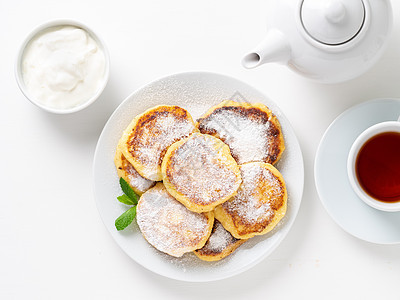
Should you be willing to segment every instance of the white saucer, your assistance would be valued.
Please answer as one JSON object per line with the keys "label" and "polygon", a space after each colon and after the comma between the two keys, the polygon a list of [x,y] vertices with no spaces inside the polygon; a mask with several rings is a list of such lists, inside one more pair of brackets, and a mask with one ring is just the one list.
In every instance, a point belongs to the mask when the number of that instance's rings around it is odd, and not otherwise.
{"label": "white saucer", "polygon": [[347,110],[334,120],[325,133],[318,148],[315,161],[315,183],[320,198],[324,206],[336,223],[349,233],[356,237],[369,242],[380,244],[395,244],[400,243],[400,212],[383,212],[370,207],[359,198],[352,189],[348,179],[346,165],[348,153],[352,144],[358,135],[370,126],[383,121],[396,120],[400,114],[400,99],[375,99],[355,106]]}

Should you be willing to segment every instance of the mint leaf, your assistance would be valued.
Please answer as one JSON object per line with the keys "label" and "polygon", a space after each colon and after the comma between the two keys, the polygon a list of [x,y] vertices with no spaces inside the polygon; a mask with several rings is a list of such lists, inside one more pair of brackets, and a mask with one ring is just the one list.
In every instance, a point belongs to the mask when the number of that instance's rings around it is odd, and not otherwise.
{"label": "mint leaf", "polygon": [[134,191],[130,185],[121,177],[120,180],[120,185],[122,190],[125,194],[126,195],[130,198],[135,205],[138,203],[138,199],[139,197]]}
{"label": "mint leaf", "polygon": [[127,226],[131,224],[134,219],[136,215],[136,206],[134,206],[119,216],[115,221],[115,226],[118,231],[125,229]]}
{"label": "mint leaf", "polygon": [[120,202],[128,205],[135,205],[135,204],[128,196],[124,194],[125,195],[122,195],[116,198],[120,201]]}

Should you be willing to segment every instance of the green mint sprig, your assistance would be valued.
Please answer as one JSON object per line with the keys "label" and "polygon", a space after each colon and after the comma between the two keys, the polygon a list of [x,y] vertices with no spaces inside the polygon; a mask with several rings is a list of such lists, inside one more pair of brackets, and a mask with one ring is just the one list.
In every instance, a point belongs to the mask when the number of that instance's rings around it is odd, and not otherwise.
{"label": "green mint sprig", "polygon": [[119,181],[120,183],[121,188],[125,195],[131,199],[134,205],[137,205],[139,197],[134,191],[130,185],[121,177]]}
{"label": "green mint sprig", "polygon": [[140,197],[134,191],[130,185],[121,177],[119,181],[121,188],[124,193],[124,194],[118,197],[117,196],[118,201],[127,205],[131,205],[134,206],[130,208],[118,217],[115,221],[115,226],[118,231],[125,229],[128,225],[130,225],[136,216],[136,208],[138,201]]}

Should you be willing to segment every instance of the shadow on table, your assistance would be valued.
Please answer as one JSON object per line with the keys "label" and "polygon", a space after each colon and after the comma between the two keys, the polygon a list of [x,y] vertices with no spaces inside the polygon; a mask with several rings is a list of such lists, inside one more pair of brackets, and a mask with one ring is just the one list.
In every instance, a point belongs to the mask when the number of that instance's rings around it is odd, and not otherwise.
{"label": "shadow on table", "polygon": [[88,143],[89,141],[95,144],[106,122],[112,113],[122,101],[125,97],[117,95],[118,93],[115,82],[110,80],[108,84],[99,99],[89,106],[81,111],[75,113],[64,115],[58,115],[42,111],[50,126],[52,126],[68,139],[69,139],[73,142],[83,142]]}

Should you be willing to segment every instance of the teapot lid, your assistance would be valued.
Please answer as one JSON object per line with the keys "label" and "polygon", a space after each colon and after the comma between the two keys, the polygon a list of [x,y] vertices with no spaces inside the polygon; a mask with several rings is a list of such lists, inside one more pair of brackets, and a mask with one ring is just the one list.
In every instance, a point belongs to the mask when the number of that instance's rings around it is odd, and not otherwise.
{"label": "teapot lid", "polygon": [[330,45],[339,45],[348,42],[358,34],[363,26],[365,18],[365,8],[363,0],[303,0],[300,13],[301,19],[303,26],[309,35],[314,39],[322,43]]}

